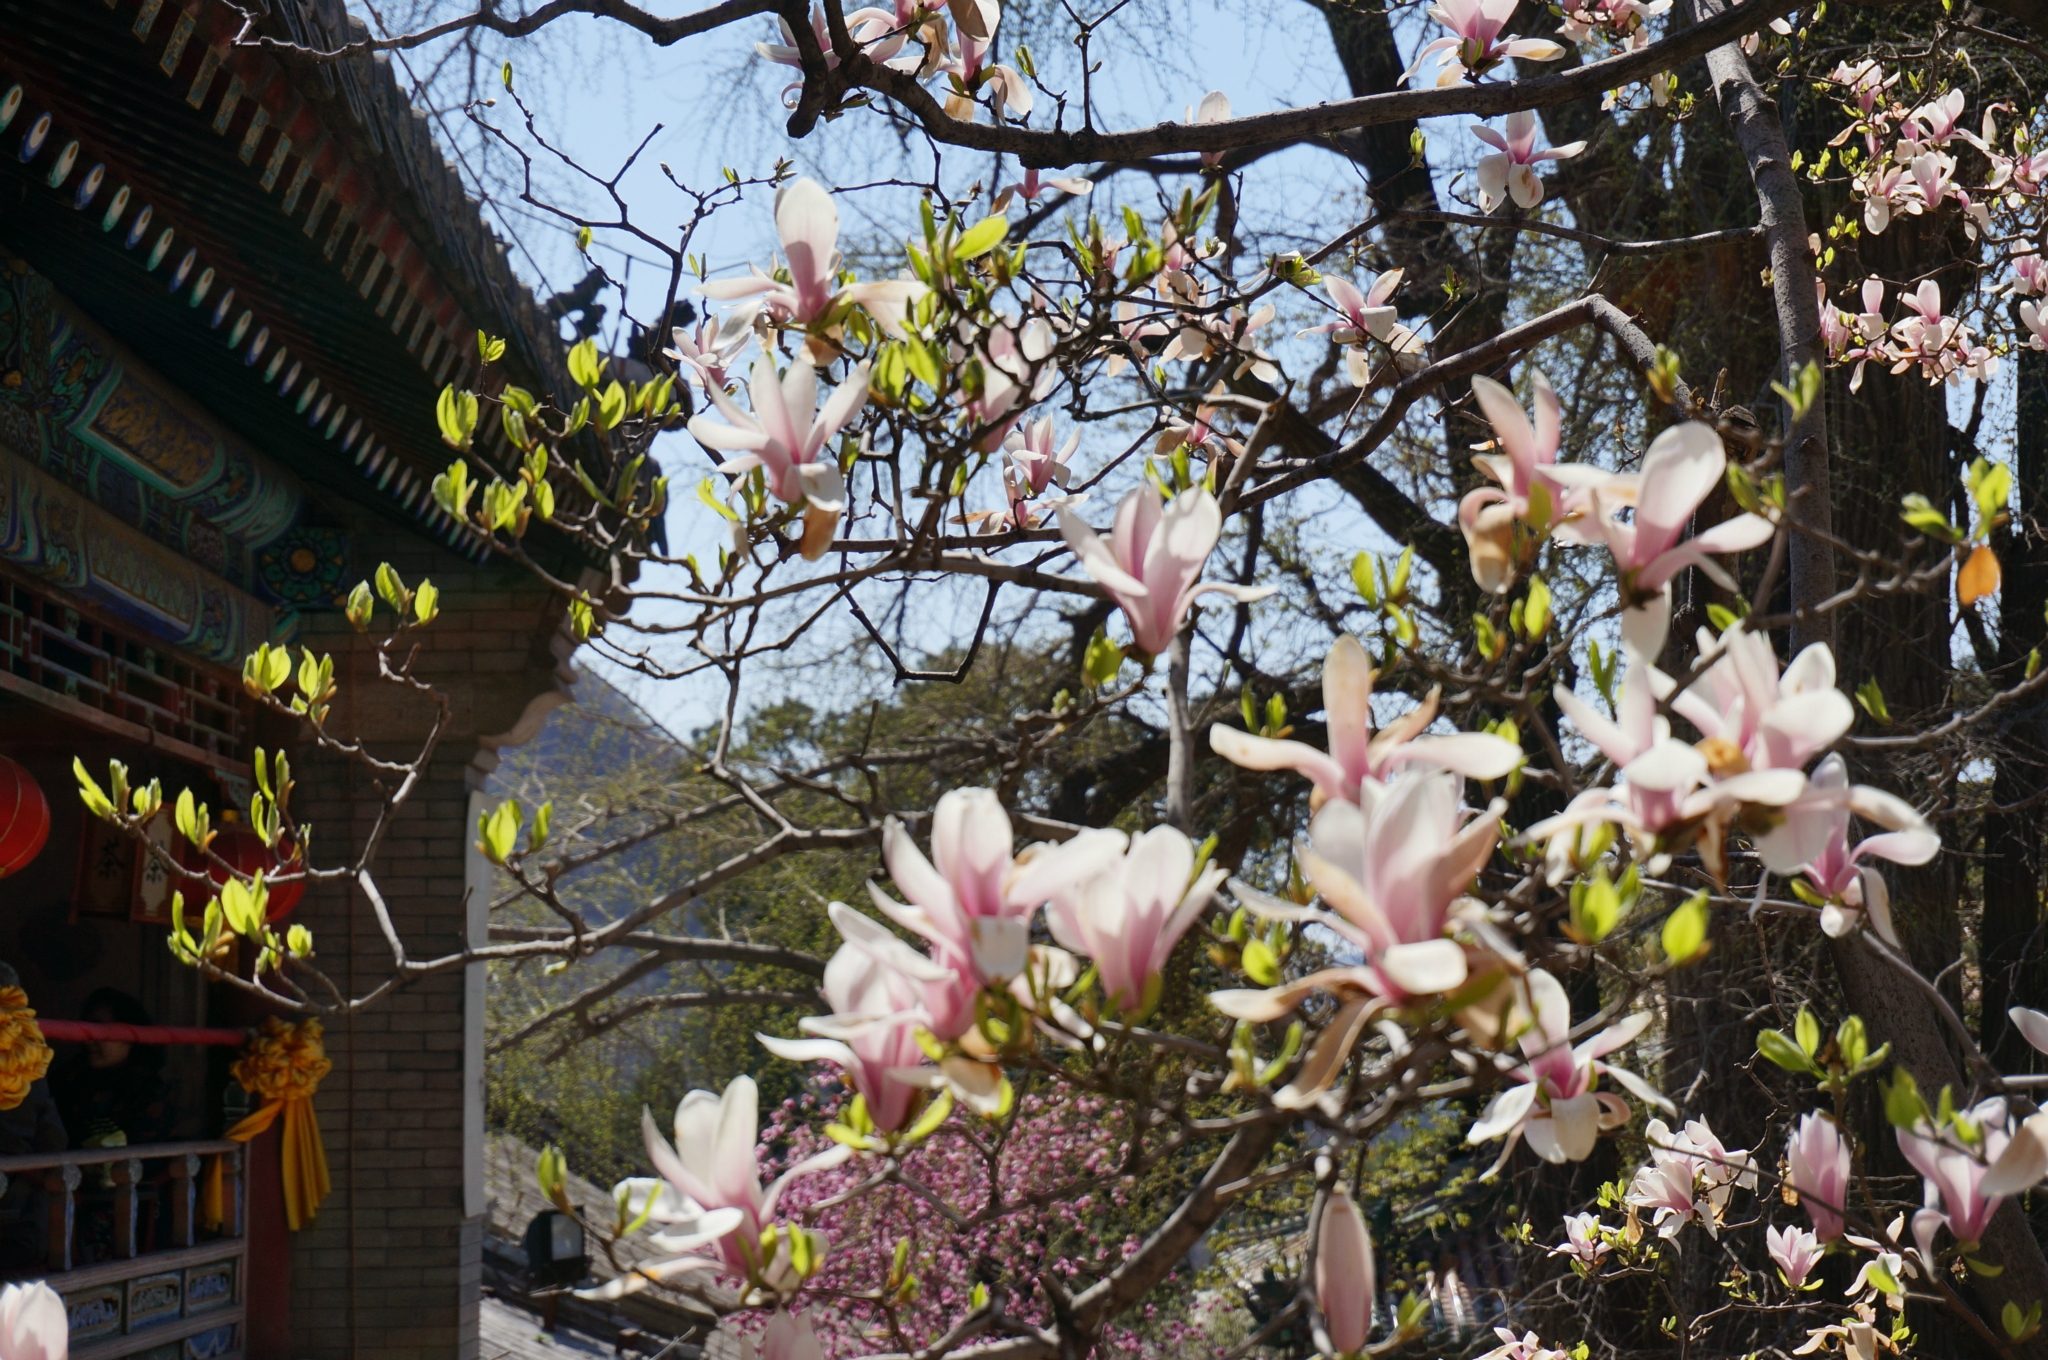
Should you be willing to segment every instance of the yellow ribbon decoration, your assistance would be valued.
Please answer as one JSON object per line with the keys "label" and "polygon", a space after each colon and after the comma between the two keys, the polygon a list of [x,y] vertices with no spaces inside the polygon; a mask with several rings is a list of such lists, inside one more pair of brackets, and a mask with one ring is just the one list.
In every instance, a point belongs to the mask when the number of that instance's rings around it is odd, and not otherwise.
{"label": "yellow ribbon decoration", "polygon": [[[310,1019],[294,1024],[271,1017],[231,1070],[238,1083],[265,1102],[223,1135],[229,1140],[246,1142],[266,1131],[283,1115],[281,1151],[282,1176],[287,1222],[294,1232],[312,1220],[331,1189],[328,1165],[312,1101],[320,1081],[333,1070],[324,1052],[320,1022]],[[214,1157],[202,1192],[201,1221],[215,1228],[227,1219],[222,1158]]]}
{"label": "yellow ribbon decoration", "polygon": [[52,1059],[52,1052],[35,1021],[36,1012],[29,1008],[25,991],[19,987],[0,988],[0,1111],[13,1110],[24,1102],[33,1083],[45,1075]]}

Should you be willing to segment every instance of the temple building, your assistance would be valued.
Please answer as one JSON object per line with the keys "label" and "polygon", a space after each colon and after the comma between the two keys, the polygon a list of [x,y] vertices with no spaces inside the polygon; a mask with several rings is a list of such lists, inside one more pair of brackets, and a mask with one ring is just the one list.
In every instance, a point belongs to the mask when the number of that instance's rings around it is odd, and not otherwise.
{"label": "temple building", "polygon": [[[249,12],[219,0],[0,0],[0,753],[29,837],[38,788],[47,807],[42,847],[0,882],[0,953],[45,1021],[181,1029],[178,1043],[61,1042],[48,1080],[65,1132],[24,1136],[0,1155],[0,1274],[51,1280],[71,1309],[73,1360],[476,1356],[483,1206],[483,967],[424,979],[326,1029],[330,1072],[313,1097],[334,1187],[311,1221],[291,1231],[280,1200],[277,1136],[221,1143],[248,1098],[227,1074],[239,1033],[263,1019],[261,1005],[172,959],[164,876],[80,806],[71,760],[103,773],[110,758],[225,810],[247,806],[256,746],[294,750],[296,816],[316,829],[316,859],[344,865],[379,804],[363,768],[316,755],[299,724],[259,710],[239,683],[244,653],[278,639],[333,654],[341,687],[330,726],[388,756],[415,755],[435,710],[376,682],[376,654],[338,609],[349,589],[387,560],[409,581],[431,576],[442,600],[416,669],[449,699],[449,717],[425,779],[382,840],[377,882],[415,954],[443,954],[485,937],[484,871],[469,848],[497,749],[531,735],[570,679],[561,613],[523,567],[483,560],[427,491],[446,458],[432,412],[443,383],[477,384],[479,330],[508,340],[504,376],[534,391],[565,391],[559,341],[383,59],[322,63],[233,40],[252,11],[255,33],[300,47],[332,47],[352,33],[339,0],[280,0]],[[306,891],[289,918],[312,929],[321,966],[355,996],[392,974],[392,956],[358,896],[324,883]]]}

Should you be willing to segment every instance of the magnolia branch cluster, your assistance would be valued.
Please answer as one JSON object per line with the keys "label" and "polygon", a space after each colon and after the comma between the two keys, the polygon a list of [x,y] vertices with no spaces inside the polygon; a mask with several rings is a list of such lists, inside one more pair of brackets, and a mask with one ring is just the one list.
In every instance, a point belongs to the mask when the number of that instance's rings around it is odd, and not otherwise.
{"label": "magnolia branch cluster", "polygon": [[[928,185],[898,273],[861,280],[841,257],[834,195],[776,171],[777,263],[697,288],[716,313],[669,336],[663,372],[639,383],[589,341],[569,353],[572,392],[446,391],[437,418],[456,459],[433,485],[441,508],[561,593],[575,640],[656,679],[718,678],[725,711],[689,799],[618,834],[505,803],[478,830],[507,884],[490,944],[415,959],[377,888],[378,843],[433,759],[443,722],[412,760],[378,758],[330,727],[332,661],[267,647],[248,660],[247,688],[381,790],[372,833],[335,868],[315,867],[283,756],[259,758],[258,832],[308,880],[346,882],[368,902],[393,958],[389,980],[347,997],[320,970],[311,936],[270,927],[263,880],[220,862],[176,871],[208,904],[173,943],[202,972],[300,1011],[347,1012],[421,977],[483,961],[631,959],[501,1038],[568,1047],[655,1011],[761,1003],[815,1007],[798,1036],[761,1036],[769,1052],[836,1070],[846,1095],[817,1149],[762,1185],[753,1082],[684,1097],[669,1139],[648,1119],[649,1177],[618,1186],[619,1237],[651,1229],[662,1253],[597,1293],[733,1279],[774,1360],[814,1354],[832,1210],[861,1196],[905,1192],[960,1231],[1021,1211],[998,1188],[1029,1095],[1102,1102],[1124,1121],[1118,1175],[1195,1167],[1146,1240],[1080,1289],[1047,1274],[983,1293],[915,1336],[901,1267],[863,1293],[903,1355],[1083,1356],[1240,1200],[1277,1185],[1307,1187],[1310,1255],[1292,1308],[1326,1354],[1384,1353],[1416,1340],[1416,1316],[1380,1325],[1372,1244],[1353,1196],[1372,1139],[1426,1102],[1486,1096],[1466,1141],[1570,1164],[1669,1096],[1617,1059],[1652,1024],[1644,993],[1699,960],[1717,910],[1819,937],[1898,984],[1967,1060],[1954,1082],[1870,1039],[1860,1017],[1764,1032],[1761,1057],[1813,1084],[1784,1154],[1726,1147],[1706,1121],[1652,1118],[1622,1225],[1577,1215],[1557,1249],[1585,1279],[1649,1270],[1683,1232],[1732,1230],[1735,1199],[1778,1179],[1805,1217],[1769,1230],[1789,1309],[1831,1245],[1863,1268],[1803,1350],[1896,1350],[1908,1299],[1936,1302],[2009,1360],[2035,1345],[2048,1270],[2011,1201],[2048,1176],[2048,1121],[1904,956],[1881,863],[1918,867],[1944,851],[1931,808],[1853,780],[1842,752],[1945,748],[2045,684],[2037,664],[1968,707],[1884,736],[1885,696],[1836,675],[1832,621],[1858,602],[1955,589],[1965,611],[1996,593],[2010,473],[1979,458],[1947,510],[1909,496],[1902,545],[1848,542],[1830,524],[1823,368],[1871,363],[1933,383],[1985,382],[2000,355],[1933,282],[1857,281],[1852,312],[1827,273],[1840,226],[1809,232],[1798,177],[1844,186],[1871,234],[1929,215],[1989,244],[2039,236],[2048,167],[2025,129],[1967,128],[1963,93],[1847,62],[1827,81],[1844,119],[1833,162],[1795,166],[1743,42],[1798,9],[1790,0],[1698,5],[1698,21],[1651,38],[1658,6],[1618,1],[1571,8],[1564,36],[1616,52],[1554,76],[1490,80],[1509,62],[1560,58],[1560,43],[1503,33],[1512,5],[1442,3],[1434,86],[1240,118],[1212,94],[1191,121],[1116,133],[999,57],[994,0],[856,10],[744,3],[663,20],[617,0],[557,0],[520,19],[483,11],[420,33],[297,55],[339,61],[481,28],[517,37],[570,13],[599,14],[667,43],[774,14],[794,134],[877,96],[940,145],[1000,153],[1027,167],[985,213]],[[1447,113],[1490,117],[1476,213],[1408,213],[1444,228],[1545,233],[1604,259],[1765,240],[1783,364],[1781,435],[1683,381],[1677,360],[1589,282],[1576,300],[1453,349],[1469,297],[1361,265],[1372,232],[1405,220],[1391,207],[1306,254],[1243,261],[1224,156]],[[735,755],[752,669],[827,619],[859,625],[903,683],[968,677],[1004,594],[1075,605],[1074,681],[1038,710],[950,745],[849,751],[765,775]],[[1655,105],[1676,66],[1701,56],[1758,192],[1757,226],[1668,241],[1615,241],[1521,215],[1544,201],[1544,165],[1582,147],[1537,148],[1534,112],[1637,85]],[[875,851],[887,877],[827,911],[843,942],[828,961],[759,941],[664,934],[676,914],[788,856]],[[1527,356],[1582,331],[1643,382],[1662,433],[1616,455],[1565,447],[1563,402]],[[1114,714],[1144,779],[1089,825],[1025,816],[1025,779]],[[1318,486],[1338,486],[1409,551],[1357,562],[1342,602],[1266,523]],[[1224,769],[1275,805],[1305,792],[1312,815],[1281,876],[1221,863],[1196,771]],[[748,827],[723,856],[611,916],[579,899],[577,871],[711,823]],[[1039,171],[1171,157],[1199,178],[1176,200],[1039,239],[1011,225],[1090,198],[1091,180]],[[379,679],[447,715],[414,663],[439,597],[383,568],[349,603],[361,631],[388,615]],[[650,456],[656,435],[683,427],[716,464],[693,493],[727,538],[710,561],[648,545],[675,498]],[[913,667],[874,619],[876,597],[968,587],[955,664]],[[1858,1084],[1879,1082],[1898,1148],[1926,1182],[1919,1211],[1888,1219],[1845,1111]],[[1429,401],[1492,436],[1468,466],[1400,481],[1373,461],[1418,434]],[[1246,637],[1254,611],[1292,607],[1332,637],[1318,677],[1268,677]],[[1996,264],[2031,346],[2048,348],[2038,254],[2014,246]],[[164,795],[79,770],[88,805],[139,838]],[[988,1175],[967,1199],[920,1176],[918,1157],[946,1142],[971,1150]],[[949,773],[931,810],[888,807],[877,774],[899,764]],[[1281,309],[1310,314],[1319,368],[1291,376],[1274,350]],[[1628,979],[1576,1025],[1561,976],[1580,966]],[[1716,599],[1692,642],[1671,636],[1680,581]],[[1211,980],[1192,1010],[1161,1008],[1175,958]],[[535,545],[568,540],[605,564],[572,582]],[[207,853],[209,811],[177,799],[179,832]],[[701,989],[645,994],[638,984],[688,963]],[[723,986],[733,965],[780,969],[788,986]],[[1510,1333],[1492,1360],[1542,1360],[1562,1353]],[[1274,1161],[1284,1131],[1315,1128],[1321,1151]],[[2048,1052],[2048,1015],[2016,1009],[2012,1023]],[[745,201],[738,185],[694,196],[698,216]],[[1512,799],[1534,786],[1551,802],[1516,826]],[[236,938],[257,945],[250,977],[224,966]],[[1210,565],[1232,532],[1244,554],[1223,580]],[[513,902],[545,908],[547,925],[502,921]],[[1321,708],[1321,747],[1288,721]],[[1735,512],[1700,523],[1721,487]]]}

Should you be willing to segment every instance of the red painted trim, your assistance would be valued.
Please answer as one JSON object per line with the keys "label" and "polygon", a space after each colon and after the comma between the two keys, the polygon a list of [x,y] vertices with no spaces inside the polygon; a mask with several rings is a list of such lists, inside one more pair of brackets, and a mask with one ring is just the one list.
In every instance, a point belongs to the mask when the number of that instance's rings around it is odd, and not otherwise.
{"label": "red painted trim", "polygon": [[39,1018],[37,1023],[46,1039],[67,1042],[86,1042],[97,1040],[164,1046],[186,1046],[209,1045],[241,1047],[248,1041],[248,1032],[240,1029],[158,1026],[136,1026],[115,1022],[94,1022]]}

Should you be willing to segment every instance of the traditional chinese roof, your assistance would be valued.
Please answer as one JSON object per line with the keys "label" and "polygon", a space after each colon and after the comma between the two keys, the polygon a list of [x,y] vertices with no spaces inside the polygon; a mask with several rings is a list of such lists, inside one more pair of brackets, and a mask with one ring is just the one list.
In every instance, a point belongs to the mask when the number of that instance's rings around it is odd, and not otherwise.
{"label": "traditional chinese roof", "polygon": [[[321,65],[231,44],[242,16],[220,0],[0,0],[0,239],[125,346],[266,457],[302,479],[409,517],[421,530],[467,550],[459,529],[434,506],[427,485],[448,458],[435,433],[433,401],[443,383],[477,384],[479,328],[509,340],[503,373],[530,389],[566,391],[555,335],[382,58]],[[335,45],[349,32],[340,0],[277,0],[260,22],[269,33],[304,45]]]}

